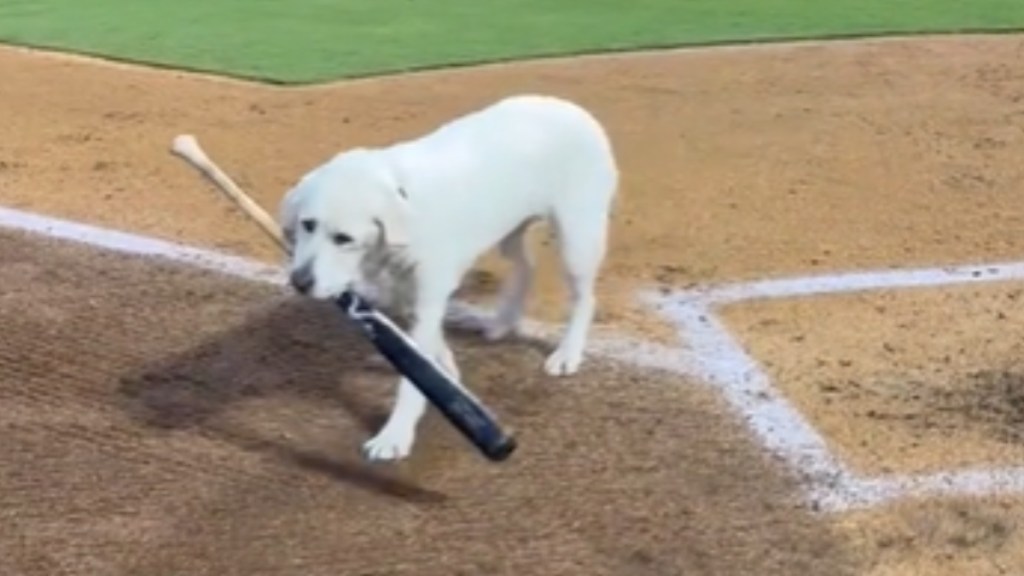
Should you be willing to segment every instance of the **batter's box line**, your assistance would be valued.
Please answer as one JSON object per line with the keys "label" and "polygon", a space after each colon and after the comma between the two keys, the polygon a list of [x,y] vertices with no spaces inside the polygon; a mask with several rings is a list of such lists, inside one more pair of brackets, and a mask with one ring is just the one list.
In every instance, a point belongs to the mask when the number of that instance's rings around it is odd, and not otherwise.
{"label": "batter's box line", "polygon": [[[285,286],[286,276],[282,268],[253,260],[173,242],[0,206],[0,227],[30,234],[88,246],[101,250],[180,263],[245,280]],[[612,334],[593,337],[588,352],[634,366],[692,376],[696,362],[689,350]],[[551,342],[559,335],[560,327],[532,320],[525,320],[521,331],[527,337]],[[461,303],[464,310],[477,313],[483,311],[467,303]]]}
{"label": "batter's box line", "polygon": [[[825,511],[871,506],[909,495],[995,494],[1024,491],[1024,469],[963,471],[924,476],[865,478],[853,473],[831,453],[824,439],[774,388],[769,378],[727,331],[712,310],[721,304],[761,298],[776,298],[888,288],[938,286],[969,282],[1024,278],[1024,262],[971,267],[845,274],[832,276],[772,280],[679,292],[664,296],[643,295],[677,325],[684,340],[691,343],[691,347],[670,347],[628,337],[610,336],[593,338],[590,352],[639,367],[662,370],[707,381],[722,390],[728,402],[744,417],[763,444],[805,475],[809,482],[809,500]],[[0,227],[125,254],[171,261],[250,281],[284,285],[285,277],[281,268],[249,259],[154,238],[8,208],[0,207]],[[557,327],[529,320],[524,326],[525,335],[550,341],[555,335]]]}
{"label": "batter's box line", "polygon": [[854,471],[831,450],[827,441],[778,390],[767,373],[727,329],[716,313],[720,307],[738,302],[884,290],[921,288],[1024,280],[1024,262],[1001,263],[930,268],[855,272],[753,281],[665,293],[645,293],[643,297],[676,326],[681,337],[689,343],[698,376],[721,391],[727,402],[745,421],[762,444],[789,464],[806,482],[809,500],[818,510],[837,512],[878,506],[897,499],[912,498],[1024,494],[1024,467],[967,469],[947,471],[933,474],[865,476]]}

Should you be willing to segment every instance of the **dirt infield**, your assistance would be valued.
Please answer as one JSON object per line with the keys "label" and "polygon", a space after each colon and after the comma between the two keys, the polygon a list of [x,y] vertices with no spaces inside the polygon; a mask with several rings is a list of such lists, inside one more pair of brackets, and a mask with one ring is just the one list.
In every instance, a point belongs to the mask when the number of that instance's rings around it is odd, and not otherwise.
{"label": "dirt infield", "polygon": [[950,499],[925,506],[915,503],[901,503],[886,509],[858,512],[843,518],[840,523],[858,557],[870,559],[859,571],[866,576],[901,576],[992,575],[1007,576],[1020,574],[1018,567],[1024,565],[1024,532],[1020,529],[1024,514],[1024,502],[1019,499],[991,498]]}
{"label": "dirt infield", "polygon": [[[263,257],[277,257],[258,232],[198,182],[196,174],[166,152],[177,133],[195,132],[213,156],[263,203],[271,207],[300,174],[349,145],[383,143],[417,134],[448,119],[510,93],[536,90],[571,97],[591,108],[608,126],[622,161],[624,187],[615,217],[610,258],[601,286],[603,324],[652,336],[672,337],[664,325],[635,306],[636,288],[812,271],[1014,257],[1024,251],[1017,187],[1024,175],[1017,151],[1023,146],[1019,40],[1016,36],[784,46],[559,60],[411,75],[313,88],[281,89],[3,50],[0,59],[5,107],[21,111],[0,127],[0,202]],[[533,316],[560,319],[562,290],[548,251],[543,250],[539,295],[531,301]]]}
{"label": "dirt infield", "polygon": [[1024,366],[1021,355],[1024,350],[1024,315],[1019,305],[1024,289],[1018,281],[980,286],[929,288],[741,304],[727,309],[724,315],[751,353],[763,363],[776,385],[806,413],[856,469],[870,473],[936,473],[949,470],[1013,465],[1024,461]]}
{"label": "dirt infield", "polygon": [[333,312],[280,295],[277,290],[175,267],[0,232],[2,342],[0,346],[0,430],[0,503],[5,519],[0,530],[0,572],[10,575],[89,574],[506,574],[843,574],[848,565],[821,525],[795,504],[794,484],[747,439],[740,424],[723,417],[717,399],[701,386],[615,364],[594,364],[583,382],[560,384],[546,380],[536,366],[543,354],[528,343],[495,350],[478,342],[460,341],[457,350],[471,380],[521,430],[522,452],[500,467],[482,460],[433,412],[428,416],[418,453],[399,468],[365,466],[357,448],[385,410],[393,377],[363,365],[367,347]]}
{"label": "dirt infield", "polygon": [[[580,377],[557,382],[542,377],[538,345],[458,342],[465,375],[524,433],[522,450],[508,467],[486,466],[432,415],[415,459],[396,468],[364,466],[355,451],[387,403],[392,377],[366,364],[357,338],[344,348],[330,315],[288,302],[271,288],[5,235],[0,236],[1,335],[0,490],[0,574],[458,574],[844,574],[954,576],[1023,573],[1019,501],[917,501],[836,517],[810,517],[792,502],[800,492],[711,391],[697,382],[593,359]],[[348,145],[383,143],[414,135],[511,92],[541,91],[570,97],[593,109],[609,128],[622,162],[624,186],[614,222],[611,253],[600,288],[602,330],[676,343],[675,329],[637,303],[636,290],[843,270],[1017,260],[1024,252],[1020,190],[1024,183],[1024,37],[1012,35],[753,47],[560,60],[411,75],[313,88],[283,89],[7,49],[0,50],[0,106],[10,112],[0,124],[0,204],[276,261],[279,257],[257,231],[167,150],[175,134],[193,132],[220,163],[269,208],[301,173]],[[730,317],[745,344],[838,450],[860,470],[936,470],[953,454],[962,463],[1019,463],[1020,453],[992,435],[1016,429],[978,425],[995,389],[1016,406],[1015,312],[1011,288],[979,290],[964,298],[916,294],[877,305],[876,300],[788,303]],[[543,320],[560,320],[564,292],[541,230],[541,268],[530,314]],[[930,391],[954,383],[975,396],[937,394],[953,404],[917,403],[904,385],[908,365]],[[875,343],[876,332],[886,332],[896,348],[853,357]],[[478,278],[486,286],[500,266],[487,259]],[[900,413],[877,427],[879,405]],[[789,340],[793,329],[814,336],[801,344]],[[845,386],[848,379],[872,384],[867,392]],[[828,371],[805,361],[827,357]]]}

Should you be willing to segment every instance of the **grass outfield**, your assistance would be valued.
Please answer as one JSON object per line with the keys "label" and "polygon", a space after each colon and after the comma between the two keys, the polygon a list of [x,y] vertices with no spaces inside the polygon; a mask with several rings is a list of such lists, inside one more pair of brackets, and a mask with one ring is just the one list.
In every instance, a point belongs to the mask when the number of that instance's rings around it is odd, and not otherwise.
{"label": "grass outfield", "polygon": [[915,32],[1014,29],[1024,27],[1024,0],[633,0],[508,0],[501,2],[470,0],[185,0],[0,0],[0,41],[60,49],[280,82],[301,83],[449,65],[474,63],[522,57],[635,48],[757,40]]}

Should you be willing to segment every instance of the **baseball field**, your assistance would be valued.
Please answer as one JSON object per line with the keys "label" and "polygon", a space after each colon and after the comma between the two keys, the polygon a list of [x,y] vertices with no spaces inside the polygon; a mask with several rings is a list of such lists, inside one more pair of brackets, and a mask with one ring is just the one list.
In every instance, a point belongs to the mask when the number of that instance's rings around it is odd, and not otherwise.
{"label": "baseball field", "polygon": [[[1019,0],[763,1],[536,2],[303,1],[0,1],[0,573],[5,576],[452,575],[978,576],[1024,574],[1024,202],[1024,14]],[[209,184],[168,151],[174,135],[189,132],[258,201],[271,210],[298,176],[345,148],[407,139],[507,95],[537,91],[577,100],[606,124],[624,174],[588,359],[577,376],[552,380],[540,368],[564,315],[561,278],[546,229],[531,236],[540,265],[526,337],[502,343],[451,333],[464,380],[518,433],[520,449],[503,465],[485,461],[435,412],[427,413],[413,456],[397,464],[369,465],[358,449],[386,416],[396,378],[343,318],[283,290],[276,248]],[[459,297],[487,306],[505,268],[491,256],[482,260]]]}

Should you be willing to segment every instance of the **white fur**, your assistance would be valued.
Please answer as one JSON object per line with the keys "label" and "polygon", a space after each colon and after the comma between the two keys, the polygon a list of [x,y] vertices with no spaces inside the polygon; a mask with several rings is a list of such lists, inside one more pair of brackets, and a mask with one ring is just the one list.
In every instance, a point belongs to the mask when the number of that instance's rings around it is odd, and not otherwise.
{"label": "white fur", "polygon": [[[548,220],[556,231],[570,296],[568,321],[560,343],[543,364],[548,375],[569,375],[579,370],[595,309],[594,284],[606,251],[608,222],[618,184],[618,171],[610,143],[601,125],[588,112],[571,102],[548,96],[526,95],[511,97],[457,119],[420,138],[378,149],[358,148],[341,153],[303,177],[281,202],[280,218],[287,235],[294,240],[290,269],[297,285],[312,282],[308,295],[325,300],[351,288],[385,306],[395,306],[412,314],[411,336],[425,353],[433,355],[455,378],[460,374],[442,330],[451,297],[477,259],[495,245],[514,267],[503,285],[496,313],[481,326],[488,339],[499,339],[518,329],[534,271],[523,237],[531,222]],[[402,378],[389,419],[377,435],[364,445],[364,455],[373,460],[399,459],[409,455],[427,401],[412,384]],[[334,243],[341,232],[354,240],[341,245]],[[315,220],[311,233],[305,228]]]}

